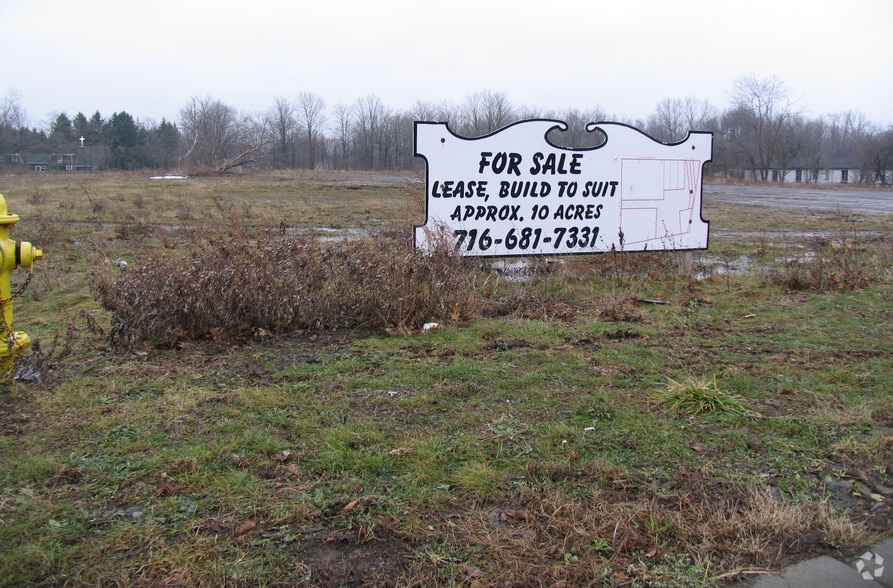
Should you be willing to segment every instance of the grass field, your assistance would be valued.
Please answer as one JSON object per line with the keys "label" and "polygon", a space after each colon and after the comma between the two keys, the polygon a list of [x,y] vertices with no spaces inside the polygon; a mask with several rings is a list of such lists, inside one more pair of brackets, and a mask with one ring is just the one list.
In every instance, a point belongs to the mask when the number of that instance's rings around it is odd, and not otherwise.
{"label": "grass field", "polygon": [[[24,291],[14,302],[15,325],[36,343],[20,363],[26,376],[0,391],[0,586],[273,586],[713,586],[752,576],[819,553],[854,555],[893,531],[893,231],[890,218],[759,210],[763,232],[755,232],[753,206],[705,203],[702,217],[711,222],[711,251],[692,253],[692,273],[680,275],[680,253],[591,256],[532,263],[520,274],[509,261],[468,264],[468,307],[443,309],[435,329],[246,329],[243,335],[215,330],[198,339],[112,345],[113,317],[90,292],[94,276],[116,276],[118,258],[134,271],[152,258],[185,252],[198,231],[259,231],[349,237],[377,228],[421,224],[424,211],[420,176],[341,172],[274,173],[152,181],[144,175],[25,175],[0,178],[0,191],[21,220],[12,235],[45,251]],[[29,278],[21,268],[12,274],[14,292]]]}

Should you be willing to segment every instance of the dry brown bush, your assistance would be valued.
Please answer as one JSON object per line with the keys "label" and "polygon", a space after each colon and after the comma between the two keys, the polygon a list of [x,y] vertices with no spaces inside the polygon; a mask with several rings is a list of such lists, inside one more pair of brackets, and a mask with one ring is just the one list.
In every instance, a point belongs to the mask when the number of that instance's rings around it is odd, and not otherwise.
{"label": "dry brown bush", "polygon": [[814,290],[818,291],[839,290],[860,290],[877,280],[877,266],[881,265],[884,252],[868,251],[866,239],[855,232],[841,228],[834,238],[818,237],[810,239],[804,256],[786,261],[782,269],[769,272],[768,278],[771,283],[783,286],[790,290]]}
{"label": "dry brown bush", "polygon": [[370,328],[402,333],[418,329],[426,321],[447,316],[454,308],[470,306],[470,275],[453,247],[446,242],[427,251],[414,250],[407,230],[389,229],[372,234],[325,242],[312,235],[283,235],[278,232],[253,237],[244,231],[193,236],[186,248],[159,254],[140,265],[132,264],[124,272],[104,271],[92,275],[91,288],[105,309],[113,311],[112,345],[126,347],[137,341],[171,345],[179,340],[210,337],[241,337],[262,331],[280,333],[306,329]]}

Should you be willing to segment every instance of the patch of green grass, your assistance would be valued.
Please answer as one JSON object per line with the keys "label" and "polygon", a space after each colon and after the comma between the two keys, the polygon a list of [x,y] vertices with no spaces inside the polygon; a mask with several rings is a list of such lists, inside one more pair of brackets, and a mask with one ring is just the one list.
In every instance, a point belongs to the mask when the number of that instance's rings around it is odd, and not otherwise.
{"label": "patch of green grass", "polygon": [[449,479],[451,483],[461,494],[465,494],[478,499],[486,499],[492,497],[498,486],[500,479],[499,472],[492,465],[482,461],[471,461],[461,464],[452,472]]}

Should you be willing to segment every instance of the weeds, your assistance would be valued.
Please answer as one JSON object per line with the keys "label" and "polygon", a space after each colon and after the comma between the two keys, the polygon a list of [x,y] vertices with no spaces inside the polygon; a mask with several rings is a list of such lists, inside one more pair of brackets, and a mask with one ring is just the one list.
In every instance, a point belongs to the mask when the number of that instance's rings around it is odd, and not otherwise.
{"label": "weeds", "polygon": [[96,197],[88,192],[85,191],[87,198],[93,213],[98,214],[105,212],[108,206],[106,199],[101,197]]}
{"label": "weeds", "polygon": [[[80,337],[80,331],[74,323],[69,323],[64,333],[57,332],[47,350],[44,349],[39,338],[33,342],[30,353],[16,359],[13,377],[19,381],[28,382],[34,385],[44,387],[52,387],[57,380],[56,376],[63,360],[70,356]],[[100,329],[92,317],[88,317],[93,323],[88,322],[88,329]]]}
{"label": "weeds", "polygon": [[682,252],[625,252],[621,250],[613,249],[605,254],[571,259],[568,263],[568,272],[582,278],[601,277],[609,279],[616,290],[628,291],[634,297],[639,295],[650,281],[660,280],[672,283],[676,277],[687,274],[685,268],[690,266],[689,254]]}
{"label": "weeds", "polygon": [[39,190],[34,190],[28,197],[28,203],[35,207],[39,207],[44,205],[46,199],[43,193]]}
{"label": "weeds", "polygon": [[785,286],[789,291],[812,290],[818,291],[863,289],[876,280],[876,272],[870,263],[870,256],[866,255],[862,239],[855,230],[841,227],[833,238],[825,237],[815,237],[809,240],[808,248],[804,255],[787,261],[782,269],[769,272],[769,278],[772,283]]}

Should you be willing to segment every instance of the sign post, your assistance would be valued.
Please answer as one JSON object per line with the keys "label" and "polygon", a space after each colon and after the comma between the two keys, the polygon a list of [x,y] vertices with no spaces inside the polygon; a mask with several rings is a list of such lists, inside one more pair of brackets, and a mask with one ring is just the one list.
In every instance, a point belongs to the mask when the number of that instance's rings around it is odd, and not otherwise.
{"label": "sign post", "polygon": [[555,128],[566,129],[565,123],[553,120],[527,120],[513,124],[484,137],[469,139],[454,135],[445,123],[415,122],[415,155],[427,160],[425,225],[415,227],[415,247],[424,249],[441,236],[452,238],[462,255],[488,257],[576,254],[616,251],[690,250],[707,248],[709,223],[701,219],[703,165],[712,158],[712,133],[692,131],[683,142],[664,145],[632,127],[618,123],[589,123],[587,131],[601,130],[608,140],[592,149],[567,149],[550,144],[546,135]]}

